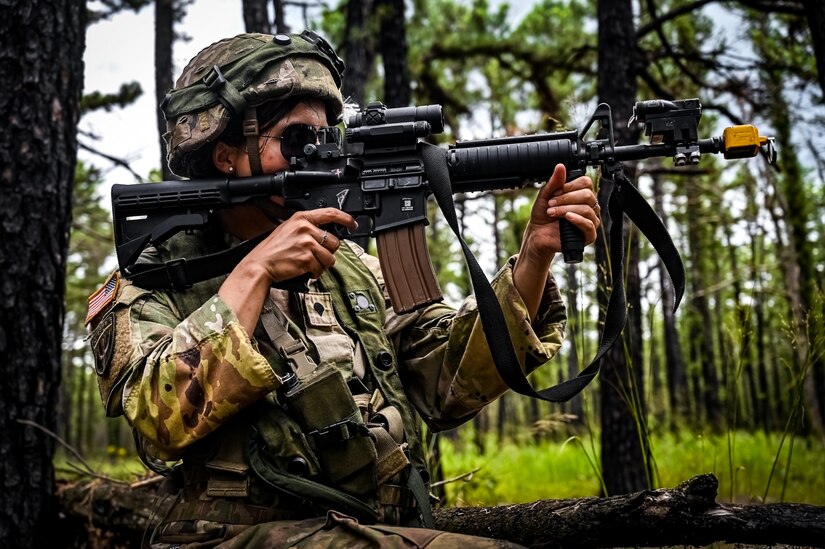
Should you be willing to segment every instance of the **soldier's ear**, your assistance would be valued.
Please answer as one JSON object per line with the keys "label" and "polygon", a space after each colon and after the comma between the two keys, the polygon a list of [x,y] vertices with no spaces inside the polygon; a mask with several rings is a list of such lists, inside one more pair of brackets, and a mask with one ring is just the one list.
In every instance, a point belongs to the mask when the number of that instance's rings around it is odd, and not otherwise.
{"label": "soldier's ear", "polygon": [[229,145],[219,140],[213,149],[212,158],[213,162],[217,169],[226,174],[236,174],[243,155],[246,155],[240,148]]}

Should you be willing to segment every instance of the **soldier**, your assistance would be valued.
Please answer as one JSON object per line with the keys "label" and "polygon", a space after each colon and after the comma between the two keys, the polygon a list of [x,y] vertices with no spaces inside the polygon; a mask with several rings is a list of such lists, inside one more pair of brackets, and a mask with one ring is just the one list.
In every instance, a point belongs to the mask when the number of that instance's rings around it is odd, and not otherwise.
{"label": "soldier", "polygon": [[[152,468],[174,461],[175,501],[152,535],[152,546],[393,547],[503,547],[511,544],[433,530],[427,470],[419,430],[421,419],[435,432],[465,423],[507,389],[493,365],[472,296],[456,310],[439,303],[406,315],[395,314],[389,303],[377,259],[320,227],[334,223],[354,230],[355,219],[334,207],[292,213],[276,197],[215,213],[209,230],[193,235],[181,234],[144,253],[141,263],[162,264],[172,258],[198,258],[224,250],[266,231],[272,231],[225,276],[208,279],[182,291],[149,291],[114,274],[91,299],[88,319],[102,398],[109,416],[124,415],[134,429],[139,455]],[[289,156],[300,155],[304,145],[336,139],[344,105],[339,91],[344,65],[326,41],[310,31],[299,35],[245,34],[211,44],[190,61],[165,102],[169,168],[190,179],[271,174],[287,168]],[[594,242],[600,217],[591,181],[584,176],[566,184],[564,168],[559,165],[536,199],[520,250],[492,281],[523,367],[528,371],[550,360],[562,344],[566,310],[548,266],[560,248],[557,219],[564,217],[583,230],[587,244]],[[308,292],[272,289],[273,284],[310,272]]]}

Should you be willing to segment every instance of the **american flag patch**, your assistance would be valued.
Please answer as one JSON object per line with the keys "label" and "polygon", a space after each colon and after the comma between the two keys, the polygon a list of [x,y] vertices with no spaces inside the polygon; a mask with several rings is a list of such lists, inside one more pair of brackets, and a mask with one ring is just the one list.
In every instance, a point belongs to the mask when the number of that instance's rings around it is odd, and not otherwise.
{"label": "american flag patch", "polygon": [[106,306],[112,302],[116,295],[119,285],[119,274],[116,270],[109,277],[103,285],[88,298],[88,312],[85,320],[85,324],[89,324]]}

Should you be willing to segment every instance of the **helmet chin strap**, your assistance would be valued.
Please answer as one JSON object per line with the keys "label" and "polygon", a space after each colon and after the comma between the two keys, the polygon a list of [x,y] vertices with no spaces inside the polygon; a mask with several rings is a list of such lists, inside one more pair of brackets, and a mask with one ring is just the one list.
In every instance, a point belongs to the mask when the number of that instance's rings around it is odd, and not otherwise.
{"label": "helmet chin strap", "polygon": [[245,110],[243,125],[243,134],[246,139],[247,151],[251,172],[253,176],[263,175],[259,149],[259,124],[257,116],[257,109],[253,106],[247,106]]}
{"label": "helmet chin strap", "polygon": [[251,200],[251,204],[253,204],[259,208],[269,220],[277,225],[289,218],[295,213],[295,210],[289,209],[266,198]]}

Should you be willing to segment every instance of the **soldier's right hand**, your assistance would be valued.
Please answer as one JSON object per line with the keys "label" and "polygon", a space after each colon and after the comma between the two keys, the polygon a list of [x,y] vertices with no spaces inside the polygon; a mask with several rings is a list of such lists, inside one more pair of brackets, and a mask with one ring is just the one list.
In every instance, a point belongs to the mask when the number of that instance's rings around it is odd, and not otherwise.
{"label": "soldier's right hand", "polygon": [[320,227],[336,223],[351,230],[356,230],[357,223],[349,214],[334,208],[323,208],[315,210],[296,213],[275,228],[271,234],[254,248],[232,271],[220,288],[218,294],[237,317],[239,322],[248,334],[252,334],[266,298],[273,284],[308,274],[316,279],[335,263],[334,254],[341,244],[340,239]]}
{"label": "soldier's right hand", "polygon": [[358,227],[355,219],[347,213],[335,208],[328,207],[314,210],[297,212],[274,229],[272,233],[252,250],[237,267],[242,268],[260,269],[271,284],[291,279],[308,273],[314,278],[318,278],[335,263],[334,255],[341,244],[340,238],[321,227],[336,224],[353,231]]}

